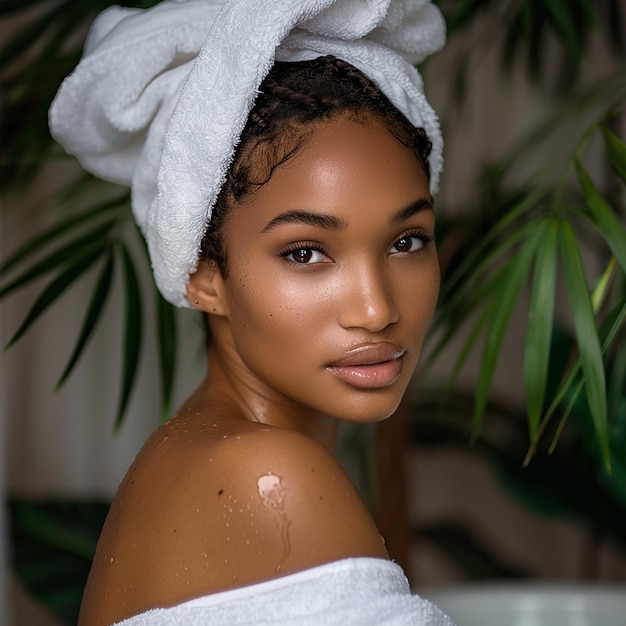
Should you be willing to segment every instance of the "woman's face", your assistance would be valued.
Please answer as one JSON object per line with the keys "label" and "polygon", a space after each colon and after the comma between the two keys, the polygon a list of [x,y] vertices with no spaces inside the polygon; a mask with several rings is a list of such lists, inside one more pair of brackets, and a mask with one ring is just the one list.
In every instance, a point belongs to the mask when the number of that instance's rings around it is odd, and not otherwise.
{"label": "woman's face", "polygon": [[343,118],[318,124],[298,154],[276,170],[268,183],[232,209],[224,233],[230,274],[224,284],[227,321],[238,362],[236,369],[245,387],[284,410],[303,415],[320,413],[345,420],[367,422],[386,418],[397,408],[417,364],[421,346],[435,306],[439,285],[439,267],[434,241],[434,218],[426,176],[418,159],[373,117],[361,122]]}

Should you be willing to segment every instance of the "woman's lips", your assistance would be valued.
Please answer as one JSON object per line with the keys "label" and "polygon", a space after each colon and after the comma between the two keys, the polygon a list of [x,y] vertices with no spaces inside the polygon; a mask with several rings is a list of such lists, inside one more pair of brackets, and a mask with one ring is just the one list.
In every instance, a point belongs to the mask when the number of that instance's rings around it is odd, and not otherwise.
{"label": "woman's lips", "polygon": [[346,353],[343,357],[327,366],[327,370],[343,381],[355,387],[370,389],[382,388],[391,385],[396,382],[400,375],[402,370],[405,351],[397,346],[387,343],[379,343],[359,346]]}

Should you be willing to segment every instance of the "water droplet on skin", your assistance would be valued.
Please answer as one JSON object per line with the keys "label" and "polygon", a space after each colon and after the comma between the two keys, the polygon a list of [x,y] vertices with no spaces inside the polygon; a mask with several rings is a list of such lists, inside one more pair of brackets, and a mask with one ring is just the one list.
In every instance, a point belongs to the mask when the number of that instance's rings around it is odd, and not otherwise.
{"label": "water droplet on skin", "polygon": [[283,553],[276,566],[276,574],[280,571],[287,558],[289,557],[291,549],[289,530],[291,522],[288,520],[285,509],[285,492],[280,476],[275,475],[269,470],[266,475],[260,476],[257,482],[259,495],[266,510],[271,511],[276,515],[280,530],[281,540],[283,547]]}

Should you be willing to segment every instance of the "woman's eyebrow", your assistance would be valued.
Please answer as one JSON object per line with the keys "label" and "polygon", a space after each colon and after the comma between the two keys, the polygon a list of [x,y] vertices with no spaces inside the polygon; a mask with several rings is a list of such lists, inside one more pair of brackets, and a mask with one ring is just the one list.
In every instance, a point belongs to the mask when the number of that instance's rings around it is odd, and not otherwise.
{"label": "woman's eyebrow", "polygon": [[315,213],[303,210],[289,210],[275,217],[266,224],[260,233],[267,233],[281,223],[301,223],[318,227],[330,230],[338,230],[346,228],[346,223],[341,219],[333,216]]}
{"label": "woman's eyebrow", "polygon": [[393,223],[400,223],[408,219],[417,213],[427,210],[433,210],[433,207],[430,201],[426,199],[420,199],[404,208],[400,210],[392,216],[390,221]]}
{"label": "woman's eyebrow", "polygon": [[[293,209],[282,213],[275,217],[266,224],[261,231],[261,233],[266,233],[283,223],[299,223],[322,228],[329,230],[340,230],[346,227],[345,221],[334,216],[310,212],[310,211]],[[405,221],[415,214],[425,210],[432,210],[432,204],[427,199],[420,199],[401,209],[391,217],[391,223],[399,223]]]}

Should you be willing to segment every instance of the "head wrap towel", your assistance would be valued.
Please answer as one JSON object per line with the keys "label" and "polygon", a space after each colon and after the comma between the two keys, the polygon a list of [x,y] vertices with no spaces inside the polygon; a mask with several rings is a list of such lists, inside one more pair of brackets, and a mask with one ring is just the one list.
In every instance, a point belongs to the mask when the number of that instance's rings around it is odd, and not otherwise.
{"label": "head wrap towel", "polygon": [[148,10],[111,7],[98,16],[91,29],[80,64],[62,85],[50,110],[51,134],[91,172],[103,178],[132,187],[133,213],[148,243],[156,282],[166,299],[179,306],[189,306],[185,296],[185,286],[197,263],[198,251],[210,214],[260,85],[275,61],[309,60],[329,53],[350,63],[371,79],[414,125],[424,127],[433,145],[430,161],[432,191],[436,191],[442,164],[442,140],[437,117],[425,98],[421,76],[413,66],[444,45],[445,25],[439,10],[427,0],[168,0]]}

